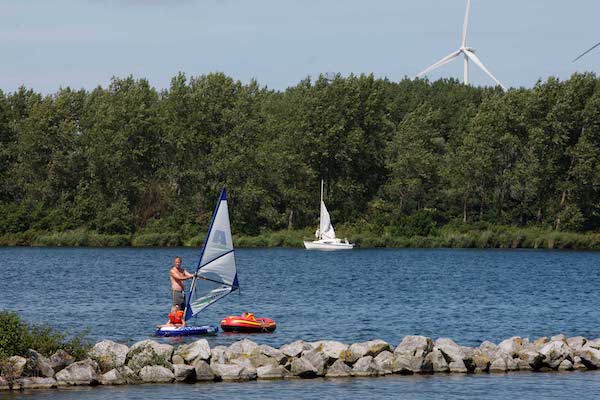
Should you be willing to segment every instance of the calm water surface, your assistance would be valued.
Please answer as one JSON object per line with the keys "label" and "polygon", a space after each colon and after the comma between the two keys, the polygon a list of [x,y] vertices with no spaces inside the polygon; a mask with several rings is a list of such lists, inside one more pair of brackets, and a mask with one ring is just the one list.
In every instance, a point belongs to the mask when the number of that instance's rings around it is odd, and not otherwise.
{"label": "calm water surface", "polygon": [[[533,337],[561,334],[600,337],[600,253],[529,250],[379,249],[329,253],[290,249],[240,249],[236,251],[241,290],[205,310],[195,324],[218,324],[222,316],[249,311],[276,319],[278,327],[274,334],[250,335],[251,340],[276,346],[298,339],[308,340],[333,339],[348,343],[378,338],[397,344],[405,334],[420,334],[433,337],[449,337],[461,344],[473,346],[484,340],[498,341],[514,335]],[[181,254],[189,271],[197,263],[198,249],[0,248],[0,308],[18,311],[26,321],[49,324],[66,332],[77,332],[89,327],[89,337],[95,340],[106,338],[129,343],[150,337],[155,324],[164,322],[170,306],[168,270],[175,255]],[[331,397],[338,393],[378,393],[392,395],[398,390],[411,399],[434,393],[453,398],[464,394],[520,391],[524,393],[537,384],[550,391],[561,385],[599,394],[600,374],[519,374],[508,377],[433,377],[413,379],[399,378],[369,380],[294,382],[205,385],[100,389],[89,392],[95,398],[113,397],[123,389],[131,398],[164,397],[201,397],[206,390],[212,395],[230,396],[240,390],[250,399],[265,391],[276,397],[293,398],[292,392],[309,390],[308,397]],[[231,343],[249,335],[222,334],[208,339],[212,346]],[[82,392],[59,392],[66,398]]]}

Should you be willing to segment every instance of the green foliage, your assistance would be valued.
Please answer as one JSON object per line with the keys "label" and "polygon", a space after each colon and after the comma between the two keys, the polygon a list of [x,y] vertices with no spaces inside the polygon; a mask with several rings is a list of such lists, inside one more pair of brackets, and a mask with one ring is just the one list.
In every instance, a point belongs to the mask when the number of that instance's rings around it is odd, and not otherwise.
{"label": "green foliage", "polygon": [[[237,243],[249,246],[297,246],[315,229],[319,215],[319,180],[325,179],[325,199],[338,232],[342,228],[364,245],[391,246],[545,247],[566,241],[564,246],[581,246],[577,241],[529,235],[530,229],[548,229],[558,232],[599,232],[600,220],[600,80],[592,73],[575,74],[567,81],[551,78],[528,89],[498,89],[466,86],[454,80],[425,81],[405,79],[395,82],[366,75],[310,77],[282,91],[273,91],[253,81],[245,84],[220,73],[188,77],[181,73],[174,77],[169,88],[159,92],[144,79],[114,78],[108,87],[76,91],[66,88],[46,97],[25,88],[0,96],[0,243],[73,246],[150,246],[201,245],[198,235],[206,231],[220,187],[227,185]],[[499,232],[496,226],[514,226],[526,232],[516,238],[515,231]]]}
{"label": "green foliage", "polygon": [[91,347],[91,343],[85,338],[87,332],[82,332],[70,338],[48,326],[44,325],[29,325],[21,320],[17,313],[10,311],[0,311],[0,359],[14,355],[26,356],[28,349],[33,349],[46,356],[50,356],[55,352],[60,349],[64,350],[79,360],[85,358],[88,352]]}

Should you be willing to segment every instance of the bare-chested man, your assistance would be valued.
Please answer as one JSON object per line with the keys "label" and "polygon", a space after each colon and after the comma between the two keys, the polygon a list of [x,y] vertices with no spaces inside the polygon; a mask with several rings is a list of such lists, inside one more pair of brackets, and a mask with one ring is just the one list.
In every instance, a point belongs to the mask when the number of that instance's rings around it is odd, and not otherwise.
{"label": "bare-chested man", "polygon": [[170,277],[172,293],[172,304],[179,306],[180,310],[184,310],[186,305],[186,301],[184,283],[185,280],[193,278],[194,276],[181,267],[182,259],[179,255],[174,260],[174,264],[170,271]]}

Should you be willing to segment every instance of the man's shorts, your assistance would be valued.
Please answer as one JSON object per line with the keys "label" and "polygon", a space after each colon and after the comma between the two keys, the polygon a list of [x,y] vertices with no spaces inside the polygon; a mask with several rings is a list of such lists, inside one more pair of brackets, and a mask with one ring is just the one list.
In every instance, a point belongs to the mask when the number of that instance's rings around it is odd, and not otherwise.
{"label": "man's shorts", "polygon": [[184,311],[186,304],[186,299],[185,292],[183,291],[172,290],[172,304],[175,305],[179,305],[180,310]]}

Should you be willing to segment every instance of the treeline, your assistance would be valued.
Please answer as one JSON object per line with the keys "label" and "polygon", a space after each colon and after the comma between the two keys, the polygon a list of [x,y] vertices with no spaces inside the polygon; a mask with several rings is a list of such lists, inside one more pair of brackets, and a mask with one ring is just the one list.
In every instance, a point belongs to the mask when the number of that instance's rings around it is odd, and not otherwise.
{"label": "treeline", "polygon": [[176,232],[189,239],[207,227],[221,185],[228,186],[234,230],[239,235],[255,235],[273,230],[314,228],[318,219],[319,181],[325,179],[326,199],[333,221],[349,232],[385,232],[396,237],[433,236],[444,226],[502,225],[561,231],[598,231],[600,224],[600,81],[593,73],[575,74],[567,82],[552,78],[529,89],[480,88],[462,85],[455,80],[405,80],[394,82],[369,76],[325,77],[305,80],[283,91],[273,91],[253,81],[245,85],[219,73],[188,78],[181,73],[172,79],[169,89],[158,91],[144,79],[113,79],[108,88],[99,87],[91,91],[63,89],[47,97],[26,88],[8,94],[0,93],[0,235],[28,232],[60,232],[79,229],[114,235]]}

